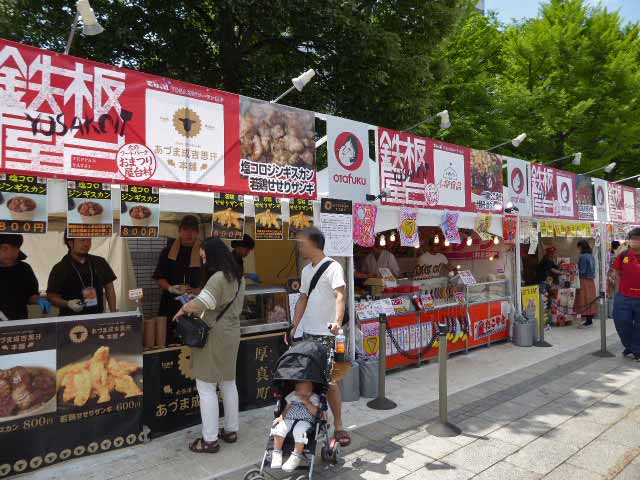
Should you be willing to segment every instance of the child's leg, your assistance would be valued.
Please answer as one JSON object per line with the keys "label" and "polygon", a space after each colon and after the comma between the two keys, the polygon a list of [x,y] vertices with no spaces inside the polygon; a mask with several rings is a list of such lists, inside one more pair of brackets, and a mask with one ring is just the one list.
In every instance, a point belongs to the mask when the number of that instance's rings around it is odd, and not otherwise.
{"label": "child's leg", "polygon": [[282,450],[284,443],[285,439],[291,428],[293,421],[285,419],[285,420],[278,423],[274,428],[274,450]]}
{"label": "child's leg", "polygon": [[294,442],[295,440],[294,451],[295,453],[302,454],[305,446],[307,443],[307,435],[310,430],[312,426],[309,422],[303,421],[299,421],[294,428],[293,432]]}

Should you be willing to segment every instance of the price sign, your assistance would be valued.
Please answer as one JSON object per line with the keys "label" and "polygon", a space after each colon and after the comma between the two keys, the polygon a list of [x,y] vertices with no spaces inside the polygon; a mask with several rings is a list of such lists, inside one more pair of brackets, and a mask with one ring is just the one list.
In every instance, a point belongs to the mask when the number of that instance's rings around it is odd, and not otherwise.
{"label": "price sign", "polygon": [[244,196],[235,194],[225,193],[216,194],[214,201],[214,210],[212,220],[212,236],[231,240],[238,239],[242,239],[244,232],[245,217],[244,216]]}
{"label": "price sign", "polygon": [[69,237],[110,237],[113,232],[113,214],[111,200],[111,185],[100,182],[68,181],[67,186],[68,205],[67,218],[67,231]]}
{"label": "price sign", "polygon": [[157,187],[130,185],[123,185],[121,192],[120,237],[157,237],[159,230],[159,219],[160,215],[159,204],[159,191]]}
{"label": "price sign", "polygon": [[27,233],[46,234],[48,213],[47,208],[47,184],[45,179],[34,176],[11,174],[0,174],[0,233],[13,233],[18,234]]}

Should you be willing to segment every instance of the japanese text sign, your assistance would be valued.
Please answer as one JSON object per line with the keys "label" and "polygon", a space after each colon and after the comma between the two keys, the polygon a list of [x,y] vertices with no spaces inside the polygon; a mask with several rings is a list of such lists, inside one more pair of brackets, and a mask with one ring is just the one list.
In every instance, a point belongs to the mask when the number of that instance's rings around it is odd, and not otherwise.
{"label": "japanese text sign", "polygon": [[0,174],[0,233],[13,233],[18,234],[27,233],[44,234],[47,230],[48,211],[47,200],[47,179],[29,175],[13,174]]}
{"label": "japanese text sign", "polygon": [[244,196],[230,193],[221,193],[215,195],[214,204],[214,210],[212,218],[212,236],[231,240],[238,239],[242,239],[244,232],[245,217],[244,214]]}
{"label": "japanese text sign", "polygon": [[67,186],[68,205],[67,214],[67,231],[69,237],[111,237],[113,230],[113,215],[111,199],[111,186],[100,182],[68,181]]}
{"label": "japanese text sign", "polygon": [[136,185],[122,185],[121,190],[120,237],[157,237],[159,230],[160,211],[159,206],[159,192],[157,187],[153,187]]}

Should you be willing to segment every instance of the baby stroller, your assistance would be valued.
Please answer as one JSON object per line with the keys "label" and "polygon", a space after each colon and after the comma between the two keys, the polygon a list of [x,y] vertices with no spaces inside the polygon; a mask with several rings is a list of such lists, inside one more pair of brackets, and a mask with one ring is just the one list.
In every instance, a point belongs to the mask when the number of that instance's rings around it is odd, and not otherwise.
{"label": "baby stroller", "polygon": [[[335,464],[338,456],[339,444],[335,439],[329,437],[329,426],[327,420],[327,413],[328,409],[326,395],[329,387],[330,375],[333,364],[333,351],[315,342],[303,341],[295,344],[279,358],[275,368],[273,382],[274,396],[277,400],[274,416],[275,419],[282,414],[286,407],[285,397],[294,390],[296,381],[311,381],[314,385],[314,392],[320,396],[320,404],[311,431],[307,433],[307,443],[304,449],[304,457],[308,465],[299,466],[298,470],[308,470],[308,475],[301,475],[295,480],[312,479],[317,441],[322,438],[321,458],[324,462]],[[263,471],[270,466],[273,447],[273,436],[270,433],[260,468],[249,471],[244,475],[244,480],[264,480]],[[294,444],[291,430],[285,440],[283,452],[286,456],[292,453]]]}

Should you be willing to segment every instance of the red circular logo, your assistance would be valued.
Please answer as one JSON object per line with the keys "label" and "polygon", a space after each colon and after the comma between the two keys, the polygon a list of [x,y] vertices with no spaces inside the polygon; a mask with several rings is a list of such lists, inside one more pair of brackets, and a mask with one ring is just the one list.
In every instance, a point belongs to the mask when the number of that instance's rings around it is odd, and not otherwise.
{"label": "red circular logo", "polygon": [[364,159],[363,152],[363,148],[361,143],[357,136],[350,132],[341,132],[336,138],[334,146],[334,153],[336,158],[342,167],[347,170],[352,171],[356,170],[361,167]]}
{"label": "red circular logo", "polygon": [[605,197],[604,190],[602,186],[598,186],[596,193],[596,197],[597,205],[602,206],[604,205],[605,201]]}
{"label": "red circular logo", "polygon": [[521,194],[523,192],[525,184],[524,180],[524,176],[522,172],[519,168],[514,168],[511,175],[511,187],[513,191],[517,194]]}
{"label": "red circular logo", "polygon": [[562,202],[568,205],[570,198],[569,199],[570,194],[569,187],[567,183],[562,183],[560,190],[561,198]]}
{"label": "red circular logo", "polygon": [[144,181],[150,179],[155,173],[157,166],[157,162],[154,154],[149,148],[144,145],[135,143],[130,143],[122,146],[117,153],[116,160],[119,172],[124,176],[126,180],[138,181]]}

